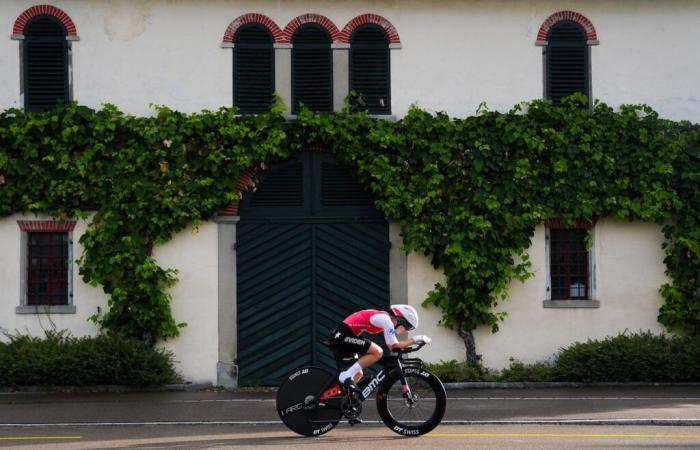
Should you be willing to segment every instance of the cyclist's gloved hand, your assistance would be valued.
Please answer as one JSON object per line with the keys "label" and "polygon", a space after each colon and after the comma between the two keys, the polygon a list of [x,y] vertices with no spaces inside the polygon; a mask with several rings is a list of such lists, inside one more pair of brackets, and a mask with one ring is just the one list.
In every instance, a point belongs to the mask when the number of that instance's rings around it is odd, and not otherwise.
{"label": "cyclist's gloved hand", "polygon": [[413,339],[414,340],[416,344],[430,344],[431,340],[431,338],[427,336],[423,335],[417,335],[419,336],[414,336]]}

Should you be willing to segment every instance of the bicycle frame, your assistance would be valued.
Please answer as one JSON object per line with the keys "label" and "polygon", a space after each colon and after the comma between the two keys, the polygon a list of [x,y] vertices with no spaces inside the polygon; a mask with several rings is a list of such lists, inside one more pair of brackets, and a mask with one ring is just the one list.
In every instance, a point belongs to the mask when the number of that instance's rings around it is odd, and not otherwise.
{"label": "bicycle frame", "polygon": [[[369,379],[359,382],[365,386],[361,388],[361,401],[366,401],[372,394],[391,371],[398,370],[404,396],[408,399],[409,402],[413,402],[410,389],[407,382],[403,371],[404,367],[415,367],[422,368],[423,361],[417,358],[411,358],[403,359],[403,354],[408,352],[400,352],[396,355],[389,355],[384,357],[380,362],[384,366],[379,372]],[[337,380],[332,380],[328,385],[323,388],[318,398],[320,402],[324,402],[344,392],[344,389]]]}

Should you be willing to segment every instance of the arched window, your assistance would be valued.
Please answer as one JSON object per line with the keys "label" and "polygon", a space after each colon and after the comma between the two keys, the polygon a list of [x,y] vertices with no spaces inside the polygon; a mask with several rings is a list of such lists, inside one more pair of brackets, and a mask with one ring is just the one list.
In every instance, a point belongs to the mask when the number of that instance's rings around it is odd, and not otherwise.
{"label": "arched window", "polygon": [[273,38],[272,34],[265,26],[255,23],[251,23],[240,28],[234,37],[233,62],[233,104],[239,108],[239,112],[243,114],[252,114],[266,112],[271,105],[274,88],[274,61]]}
{"label": "arched window", "polygon": [[391,114],[390,91],[390,68],[389,39],[384,29],[374,24],[365,24],[355,30],[350,39],[350,90],[355,92],[361,96],[368,111],[374,114]]}
{"label": "arched window", "polygon": [[586,31],[578,22],[567,20],[562,20],[553,25],[548,34],[547,39],[548,44],[545,48],[546,68],[546,98],[558,102],[563,98],[576,92],[581,92],[590,98],[589,65],[589,51]]}
{"label": "arched window", "polygon": [[23,71],[24,75],[23,79],[25,100],[25,108],[30,111],[39,112],[49,109],[58,103],[69,100],[68,49],[67,33],[63,24],[55,17],[48,15],[40,15],[35,17],[27,24],[24,32],[23,59],[24,64]]}
{"label": "arched window", "polygon": [[311,109],[318,112],[332,112],[333,107],[332,86],[332,65],[331,40],[327,31],[319,25],[310,23],[300,27],[294,35],[292,41],[292,112],[297,113],[300,109],[298,104],[302,103]]}

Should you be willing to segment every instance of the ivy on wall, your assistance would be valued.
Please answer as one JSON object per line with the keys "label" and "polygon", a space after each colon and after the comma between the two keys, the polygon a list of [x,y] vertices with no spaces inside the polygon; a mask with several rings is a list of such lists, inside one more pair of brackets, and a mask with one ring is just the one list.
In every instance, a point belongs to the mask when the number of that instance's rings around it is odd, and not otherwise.
{"label": "ivy on wall", "polygon": [[658,319],[669,329],[688,332],[700,327],[700,192],[700,131],[689,124],[663,120],[647,106],[622,106],[618,112],[602,103],[588,110],[586,98],[576,95],[557,107],[543,100],[516,106],[508,114],[483,110],[473,117],[458,119],[413,108],[400,122],[373,119],[363,112],[349,110],[321,116],[304,109],[293,122],[284,120],[279,109],[257,116],[237,116],[232,108],[186,115],[160,106],[153,117],[132,117],[109,105],[97,111],[73,103],[39,115],[13,109],[0,113],[0,216],[19,211],[50,212],[60,217],[77,216],[88,219],[88,230],[80,239],[85,250],[78,263],[84,281],[101,286],[109,296],[109,311],[94,318],[103,328],[150,340],[176,336],[181,325],[172,317],[168,287],[177,281],[174,270],[159,267],[152,256],[152,249],[189,225],[209,219],[239,196],[233,187],[241,172],[257,164],[279,161],[316,143],[357,172],[360,181],[373,191],[378,209],[401,226],[406,251],[418,251],[431,256],[433,264],[445,271],[446,283],[437,285],[425,302],[441,307],[445,327],[468,332],[483,324],[496,331],[504,315],[493,308],[506,297],[508,282],[530,277],[528,253],[535,227],[551,216],[570,221],[603,217],[656,222],[664,227],[668,283],[660,288],[665,301]]}

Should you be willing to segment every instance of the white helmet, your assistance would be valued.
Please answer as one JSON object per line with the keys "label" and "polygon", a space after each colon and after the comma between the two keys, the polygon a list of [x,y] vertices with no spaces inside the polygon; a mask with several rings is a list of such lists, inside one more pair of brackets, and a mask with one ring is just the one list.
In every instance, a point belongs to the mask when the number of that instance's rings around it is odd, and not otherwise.
{"label": "white helmet", "polygon": [[398,325],[403,325],[408,330],[412,330],[418,327],[419,321],[418,314],[414,307],[406,304],[396,304],[391,306],[391,310],[394,315],[398,321]]}

